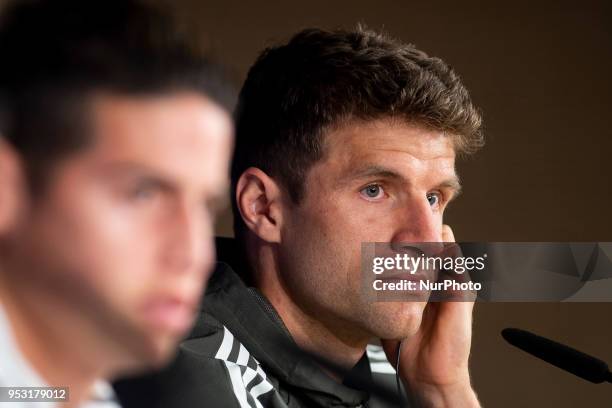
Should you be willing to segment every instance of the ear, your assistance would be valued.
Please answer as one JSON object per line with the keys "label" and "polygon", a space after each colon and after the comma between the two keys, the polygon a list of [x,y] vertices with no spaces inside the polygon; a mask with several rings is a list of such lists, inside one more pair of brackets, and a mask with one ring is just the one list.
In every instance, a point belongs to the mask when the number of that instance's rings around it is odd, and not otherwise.
{"label": "ear", "polygon": [[19,159],[14,149],[0,135],[0,236],[5,235],[11,228],[17,219],[23,196],[23,181],[22,172]]}
{"label": "ear", "polygon": [[272,243],[276,243],[280,242],[281,234],[283,197],[281,189],[277,182],[270,177],[264,172],[258,168],[250,167],[244,171],[237,182],[236,191],[236,200],[238,209],[244,222],[249,229],[262,240]]}

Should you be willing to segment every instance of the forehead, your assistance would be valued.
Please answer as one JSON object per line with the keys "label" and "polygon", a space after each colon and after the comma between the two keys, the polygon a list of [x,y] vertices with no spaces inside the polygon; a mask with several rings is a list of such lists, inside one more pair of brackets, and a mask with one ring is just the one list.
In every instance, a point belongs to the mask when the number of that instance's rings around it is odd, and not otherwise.
{"label": "forehead", "polygon": [[350,171],[365,164],[379,164],[392,165],[409,168],[413,170],[454,170],[455,151],[452,138],[441,132],[397,120],[387,119],[366,122],[358,121],[349,123],[332,130],[325,137],[324,160],[338,168]]}
{"label": "forehead", "polygon": [[[179,139],[184,143],[175,143],[176,150],[186,143],[194,147],[209,143],[228,139],[231,125],[227,113],[210,100],[198,94],[186,92],[160,95],[128,96],[109,94],[99,94],[92,97],[91,110],[92,131],[96,137],[96,145],[101,149],[110,148],[118,153],[124,152],[141,152],[143,143],[149,144],[148,151],[153,152],[160,144]],[[170,142],[166,148],[171,148]]]}
{"label": "forehead", "polygon": [[94,141],[89,153],[90,159],[115,163],[134,163],[148,166],[176,177],[189,177],[207,175],[209,180],[220,173],[218,168],[227,157],[231,145],[232,129],[229,115],[221,108],[203,96],[193,93],[177,93],[160,96],[135,97],[103,94],[94,96],[91,103],[91,129]]}

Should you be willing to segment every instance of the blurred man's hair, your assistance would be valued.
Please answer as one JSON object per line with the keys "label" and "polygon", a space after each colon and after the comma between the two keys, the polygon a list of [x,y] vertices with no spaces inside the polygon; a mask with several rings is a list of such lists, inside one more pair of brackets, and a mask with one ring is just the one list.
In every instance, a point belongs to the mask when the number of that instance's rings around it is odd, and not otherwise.
{"label": "blurred man's hair", "polygon": [[[287,191],[293,203],[298,204],[303,196],[303,187],[307,171],[323,154],[323,138],[327,130],[354,120],[374,120],[388,117],[396,118],[434,130],[444,132],[454,139],[455,150],[458,154],[475,152],[483,143],[481,128],[481,117],[456,73],[442,59],[430,57],[413,46],[405,44],[374,31],[360,27],[352,31],[309,29],[299,32],[287,44],[266,49],[251,68],[241,91],[236,116],[236,144],[232,169],[233,191],[242,172],[252,166],[259,168],[278,181]],[[237,237],[243,232],[244,226],[233,196],[234,216],[234,229]]]}
{"label": "blurred man's hair", "polygon": [[179,25],[170,13],[136,1],[126,0],[40,0],[36,1],[14,1],[2,10],[0,23],[0,132],[15,148],[22,157],[26,166],[30,183],[34,190],[43,183],[51,165],[72,152],[86,145],[91,137],[88,127],[87,112],[88,98],[96,92],[107,92],[143,96],[178,91],[193,91],[201,94],[227,109],[231,109],[231,94],[220,70],[209,62],[194,36]]}

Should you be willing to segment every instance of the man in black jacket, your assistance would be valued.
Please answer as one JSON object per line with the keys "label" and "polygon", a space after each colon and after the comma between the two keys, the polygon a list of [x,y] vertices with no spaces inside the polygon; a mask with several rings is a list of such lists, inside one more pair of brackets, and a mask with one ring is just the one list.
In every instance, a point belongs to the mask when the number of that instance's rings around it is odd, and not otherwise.
{"label": "man in black jacket", "polygon": [[[250,71],[242,90],[237,111],[237,139],[232,175],[236,241],[244,258],[230,256],[229,265],[220,264],[211,282],[196,329],[182,345],[179,357],[170,369],[139,384],[149,386],[150,405],[166,406],[281,407],[383,406],[371,398],[376,382],[362,381],[373,372],[395,373],[388,364],[365,359],[368,342],[379,339],[390,361],[398,361],[400,380],[417,406],[474,407],[479,405],[469,379],[468,362],[471,340],[471,302],[371,302],[361,293],[361,242],[437,242],[454,240],[451,229],[443,224],[443,211],[461,189],[455,171],[455,155],[474,151],[482,144],[481,119],[459,77],[441,60],[373,31],[360,28],[352,31],[302,30],[286,44],[265,50]],[[137,382],[118,387],[137,396]],[[382,354],[380,349],[370,353],[370,357]],[[130,393],[122,393],[127,402]]]}
{"label": "man in black jacket", "polygon": [[[275,309],[256,288],[246,286],[241,278],[234,270],[246,269],[235,242],[229,238],[219,238],[217,242],[219,262],[209,284],[200,315],[192,332],[182,344],[176,361],[164,371],[136,379],[119,382],[115,386],[125,407],[248,407],[261,406],[278,408],[283,407],[341,406],[354,407],[362,406],[383,407],[399,406],[393,368],[387,361],[380,347],[369,345],[367,353],[348,374],[344,381],[334,381],[317,363],[316,357],[300,350]],[[368,391],[375,392],[372,397]]]}

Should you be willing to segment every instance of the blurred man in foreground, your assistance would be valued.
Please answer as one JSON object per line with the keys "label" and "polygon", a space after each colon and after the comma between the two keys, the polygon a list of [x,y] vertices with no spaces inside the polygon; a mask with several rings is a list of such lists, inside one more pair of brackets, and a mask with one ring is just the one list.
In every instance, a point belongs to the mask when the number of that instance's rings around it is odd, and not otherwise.
{"label": "blurred man in foreground", "polygon": [[219,73],[198,50],[192,38],[181,33],[167,15],[133,1],[34,1],[17,3],[4,10],[0,24],[0,286],[0,386],[69,386],[70,407],[95,401],[117,406],[107,381],[119,375],[162,366],[173,354],[178,341],[191,327],[205,282],[214,260],[213,229],[214,216],[226,192],[233,131],[228,111],[232,99]]}
{"label": "blurred man in foreground", "polygon": [[[451,407],[475,407],[479,405],[469,377],[468,363],[471,341],[472,302],[371,302],[361,290],[361,246],[362,242],[407,243],[454,241],[451,229],[443,224],[443,212],[461,189],[455,169],[456,155],[475,151],[482,144],[481,119],[459,77],[445,62],[371,30],[329,31],[314,29],[298,33],[286,44],[265,50],[251,69],[242,90],[237,111],[237,141],[232,170],[236,240],[245,256],[229,255],[218,265],[204,300],[203,311],[190,338],[184,342],[174,368],[154,378],[159,406],[187,407],[185,395],[192,393],[211,406],[238,407],[380,407],[367,389],[355,383],[351,375],[344,376],[323,367],[299,349],[311,353],[348,370],[393,375],[393,368],[369,362],[366,347],[372,339],[380,339],[390,362],[396,363],[400,340],[399,376],[416,406]],[[193,390],[172,391],[172,385],[189,385]]]}

